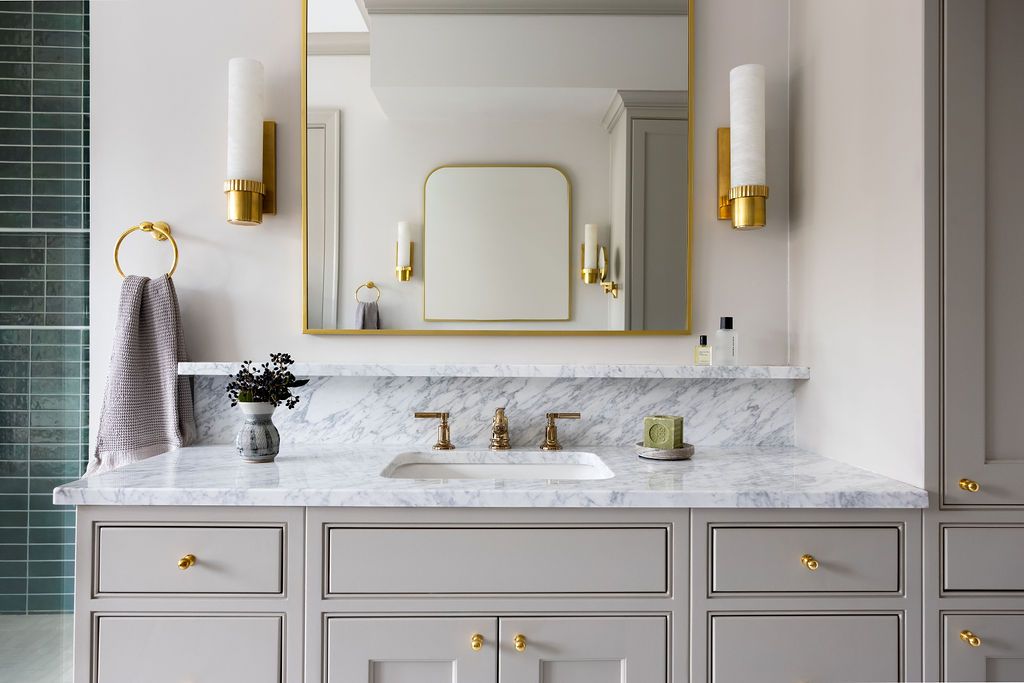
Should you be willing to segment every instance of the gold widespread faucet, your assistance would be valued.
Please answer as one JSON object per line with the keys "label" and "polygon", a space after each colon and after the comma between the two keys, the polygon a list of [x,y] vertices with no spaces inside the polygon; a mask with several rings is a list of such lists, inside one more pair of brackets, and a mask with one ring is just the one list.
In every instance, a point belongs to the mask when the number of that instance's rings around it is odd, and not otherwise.
{"label": "gold widespread faucet", "polygon": [[579,412],[567,413],[550,412],[546,414],[547,422],[544,441],[540,446],[540,449],[546,451],[555,451],[563,449],[558,438],[556,419],[580,419],[581,415]]}
{"label": "gold widespread faucet", "polygon": [[450,436],[450,431],[448,422],[449,416],[449,412],[415,412],[413,417],[418,418],[439,419],[440,423],[438,427],[438,437],[437,441],[432,448],[435,450],[452,450],[456,447],[451,443]]}
{"label": "gold widespread faucet", "polygon": [[496,409],[492,422],[492,433],[489,448],[494,451],[505,450],[510,450],[509,424],[504,408],[500,407]]}

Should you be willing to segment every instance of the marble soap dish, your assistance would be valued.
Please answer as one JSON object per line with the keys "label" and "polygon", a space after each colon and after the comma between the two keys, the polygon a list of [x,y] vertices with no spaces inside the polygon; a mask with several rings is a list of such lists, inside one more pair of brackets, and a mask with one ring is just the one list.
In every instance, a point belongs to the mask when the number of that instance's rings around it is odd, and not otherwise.
{"label": "marble soap dish", "polygon": [[639,457],[646,459],[668,461],[688,460],[693,456],[695,449],[692,444],[684,443],[681,448],[665,449],[661,449],[645,447],[642,442],[637,442],[634,446]]}

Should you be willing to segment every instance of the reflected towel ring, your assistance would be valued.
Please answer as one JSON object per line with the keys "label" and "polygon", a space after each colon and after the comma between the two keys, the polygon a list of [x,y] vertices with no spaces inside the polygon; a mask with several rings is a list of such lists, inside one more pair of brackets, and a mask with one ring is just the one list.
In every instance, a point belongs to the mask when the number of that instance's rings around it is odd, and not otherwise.
{"label": "reflected towel ring", "polygon": [[358,286],[355,292],[355,301],[362,303],[370,303],[368,302],[362,302],[359,298],[359,293],[363,288],[374,289],[377,293],[376,298],[373,303],[379,302],[381,295],[381,291],[372,280]]}
{"label": "reflected towel ring", "polygon": [[172,276],[178,264],[179,252],[176,241],[171,234],[170,226],[164,222],[154,222],[144,221],[125,230],[116,241],[114,249],[114,262],[117,273],[123,278],[127,277],[119,264],[118,256],[119,248],[126,237],[133,232],[139,230],[151,233],[153,238],[159,241],[170,241],[173,251],[173,262],[167,273],[168,277]]}

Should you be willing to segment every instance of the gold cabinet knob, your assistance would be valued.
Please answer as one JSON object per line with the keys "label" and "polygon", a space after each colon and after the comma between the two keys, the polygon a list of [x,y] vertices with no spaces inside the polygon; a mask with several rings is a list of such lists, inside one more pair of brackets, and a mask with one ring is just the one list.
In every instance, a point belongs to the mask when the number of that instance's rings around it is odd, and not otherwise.
{"label": "gold cabinet knob", "polygon": [[978,492],[981,488],[979,483],[973,480],[965,478],[961,478],[958,483],[960,489],[970,492],[974,493]]}
{"label": "gold cabinet knob", "polygon": [[177,567],[182,570],[186,570],[195,565],[197,561],[195,555],[191,554],[187,554],[178,560]]}
{"label": "gold cabinet knob", "polygon": [[982,643],[981,639],[969,630],[964,630],[959,633],[959,638],[971,647],[979,647]]}
{"label": "gold cabinet knob", "polygon": [[513,639],[515,650],[519,652],[522,652],[526,650],[526,644],[527,646],[526,637],[522,634],[516,634]]}
{"label": "gold cabinet knob", "polygon": [[480,651],[484,644],[485,640],[483,636],[478,633],[474,633],[471,638],[471,649],[474,651]]}
{"label": "gold cabinet knob", "polygon": [[815,559],[811,554],[805,554],[801,556],[800,560],[804,567],[810,571],[816,571],[820,565],[819,561]]}

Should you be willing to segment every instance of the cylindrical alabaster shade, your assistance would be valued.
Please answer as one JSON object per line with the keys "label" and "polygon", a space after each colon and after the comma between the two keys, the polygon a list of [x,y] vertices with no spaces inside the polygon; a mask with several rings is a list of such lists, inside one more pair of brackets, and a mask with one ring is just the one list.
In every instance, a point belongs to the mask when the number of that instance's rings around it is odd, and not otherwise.
{"label": "cylindrical alabaster shade", "polygon": [[410,266],[410,246],[412,239],[410,223],[401,220],[397,225],[397,259],[396,266],[401,268]]}
{"label": "cylindrical alabaster shade", "polygon": [[228,61],[228,114],[227,179],[263,180],[264,68],[259,61],[247,58],[234,58]]}
{"label": "cylindrical alabaster shade", "polygon": [[747,64],[733,68],[730,72],[730,136],[731,174],[730,185],[734,187],[749,185],[766,185],[765,128],[765,66],[757,64]]}
{"label": "cylindrical alabaster shade", "polygon": [[592,269],[597,268],[598,238],[598,224],[585,224],[584,239],[584,255],[582,267],[586,269]]}

